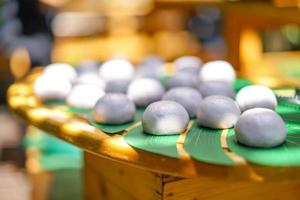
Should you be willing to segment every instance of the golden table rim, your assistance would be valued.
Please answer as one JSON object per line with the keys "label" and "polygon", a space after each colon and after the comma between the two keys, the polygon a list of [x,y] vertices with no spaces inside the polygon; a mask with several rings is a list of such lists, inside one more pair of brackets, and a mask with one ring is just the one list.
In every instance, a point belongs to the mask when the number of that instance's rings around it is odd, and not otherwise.
{"label": "golden table rim", "polygon": [[[95,155],[111,159],[117,162],[121,162],[151,171],[163,174],[182,177],[201,176],[210,176],[214,178],[219,178],[233,180],[252,180],[256,181],[271,180],[300,180],[300,167],[270,167],[252,164],[247,162],[242,162],[234,166],[223,166],[210,164],[192,159],[188,156],[182,156],[181,159],[177,159],[163,156],[133,148],[124,141],[124,135],[115,135],[111,136],[106,134],[89,124],[87,120],[77,115],[64,112],[63,109],[44,106],[33,94],[32,89],[33,80],[40,75],[40,71],[34,71],[24,79],[11,85],[7,92],[8,96],[7,100],[9,105],[17,114],[27,122],[32,125],[80,148]],[[180,142],[178,146],[180,152]]]}

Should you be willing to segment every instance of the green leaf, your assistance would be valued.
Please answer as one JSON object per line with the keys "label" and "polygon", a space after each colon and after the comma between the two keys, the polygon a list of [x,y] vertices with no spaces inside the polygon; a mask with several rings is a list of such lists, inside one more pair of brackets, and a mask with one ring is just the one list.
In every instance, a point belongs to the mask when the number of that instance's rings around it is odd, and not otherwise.
{"label": "green leaf", "polygon": [[292,104],[291,103],[279,101],[279,103],[277,107],[276,108],[276,112],[285,120],[283,121],[290,122],[299,123],[300,125],[300,107]]}
{"label": "green leaf", "polygon": [[130,145],[136,148],[161,155],[171,157],[178,158],[178,154],[177,150],[176,143],[179,137],[179,135],[178,134],[170,135],[152,135],[144,133],[142,129],[142,125],[139,126],[133,129],[131,129],[125,137],[125,141]]}
{"label": "green leaf", "polygon": [[288,130],[287,140],[281,145],[277,147],[271,148],[254,148],[245,146],[237,143],[234,137],[234,130],[229,131],[227,139],[228,147],[229,145],[230,150],[245,158],[248,161],[257,164],[271,166],[300,166],[300,123],[285,123]]}
{"label": "green leaf", "polygon": [[198,124],[194,123],[192,127],[188,133],[184,143],[184,147],[186,150],[191,156],[193,158],[200,161],[209,163],[213,164],[228,165],[234,165],[234,163],[226,154],[221,145],[221,134],[223,130],[218,129],[220,130],[206,128],[198,126]]}
{"label": "green leaf", "polygon": [[118,125],[102,124],[94,121],[90,112],[88,116],[89,117],[87,117],[91,124],[102,131],[109,134],[114,134],[119,133],[123,131],[133,125],[140,121],[143,113],[144,111],[144,109],[138,108],[135,115],[134,121],[131,122]]}

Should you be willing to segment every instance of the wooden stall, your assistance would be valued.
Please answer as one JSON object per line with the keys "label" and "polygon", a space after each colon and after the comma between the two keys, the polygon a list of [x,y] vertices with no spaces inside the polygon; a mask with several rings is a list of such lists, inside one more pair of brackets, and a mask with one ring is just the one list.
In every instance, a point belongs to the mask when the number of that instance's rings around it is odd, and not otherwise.
{"label": "wooden stall", "polygon": [[[300,167],[296,165],[288,165],[282,164],[272,166],[257,164],[248,161],[248,159],[231,150],[228,145],[228,130],[224,130],[216,137],[217,145],[206,140],[208,147],[203,149],[202,156],[217,150],[230,161],[231,165],[221,165],[193,158],[187,150],[188,144],[184,143],[187,139],[191,126],[172,143],[177,154],[176,158],[155,153],[129,145],[125,137],[132,134],[131,130],[141,125],[139,122],[116,134],[109,134],[105,133],[91,124],[83,114],[71,112],[65,105],[49,105],[41,103],[39,99],[34,96],[32,90],[32,83],[39,76],[40,72],[32,72],[26,79],[11,86],[8,92],[8,102],[10,106],[16,113],[30,124],[43,130],[84,150],[84,161],[85,199],[203,199],[239,199],[243,198],[268,199],[299,199],[300,175]],[[295,124],[294,131],[300,128]],[[297,109],[294,114],[299,116]],[[198,144],[199,150],[201,150],[201,144]]]}
{"label": "wooden stall", "polygon": [[[262,159],[258,161],[241,154],[231,148],[232,130],[225,129],[217,133],[214,138],[210,137],[204,138],[204,143],[198,145],[198,152],[188,150],[191,144],[186,142],[196,138],[189,138],[190,130],[195,127],[192,120],[188,129],[177,138],[173,138],[164,149],[154,150],[159,144],[151,144],[161,140],[150,140],[145,146],[150,144],[151,148],[143,148],[131,144],[127,137],[134,134],[131,132],[142,125],[139,121],[114,134],[109,134],[93,125],[86,116],[71,110],[64,103],[53,105],[42,103],[33,93],[33,81],[42,74],[42,69],[36,69],[11,86],[8,91],[8,104],[18,115],[32,125],[54,136],[78,147],[84,151],[84,181],[85,199],[130,200],[144,199],[149,200],[157,200],[162,199],[173,200],[228,199],[300,199],[300,165],[296,161],[300,154],[295,155],[287,154],[294,159],[292,164],[282,161],[269,164],[264,163]],[[208,60],[203,53],[201,46],[191,34],[183,28],[184,13],[177,18],[179,22],[159,33],[155,32],[155,27],[142,27],[151,33],[147,35],[138,29],[139,17],[149,14],[152,9],[159,8],[163,10],[169,8],[174,10],[166,15],[172,18],[181,9],[188,13],[200,3],[208,3],[218,6],[224,13],[224,25],[223,30],[226,39],[228,59],[236,68],[239,75],[257,83],[265,84],[276,88],[283,87],[299,86],[299,79],[281,76],[275,65],[278,57],[298,58],[300,52],[263,53],[258,31],[271,27],[276,27],[292,23],[299,24],[299,11],[297,7],[287,8],[277,8],[269,1],[226,2],[215,0],[192,0],[186,1],[178,0],[161,0],[138,3],[122,14],[114,12],[115,4],[109,4],[109,1],[101,1],[102,6],[88,6],[88,1],[75,1],[71,4],[67,1],[60,1],[64,4],[51,4],[56,1],[43,0],[44,3],[50,4],[63,12],[72,10],[71,16],[77,16],[79,10],[98,11],[105,13],[106,22],[92,31],[94,35],[89,32],[72,32],[73,36],[56,36],[52,56],[53,62],[64,62],[76,64],[81,60],[88,59],[104,60],[109,58],[121,49],[125,51],[125,55],[134,63],[138,63],[146,54],[157,53],[166,57],[168,64],[177,57],[184,55],[192,55],[201,56]],[[295,146],[299,148],[299,107],[292,107],[293,120],[292,133],[296,141]],[[84,17],[100,22],[103,16],[90,13]],[[294,88],[284,91],[285,95],[294,96],[296,92]],[[282,4],[278,1],[274,1],[276,5],[285,6],[295,5],[294,1],[289,4]],[[280,153],[284,150],[285,146],[281,146]],[[160,15],[154,19],[160,21]],[[281,96],[281,89],[276,95]],[[93,23],[85,25],[92,27]],[[74,26],[79,25],[74,22]]]}

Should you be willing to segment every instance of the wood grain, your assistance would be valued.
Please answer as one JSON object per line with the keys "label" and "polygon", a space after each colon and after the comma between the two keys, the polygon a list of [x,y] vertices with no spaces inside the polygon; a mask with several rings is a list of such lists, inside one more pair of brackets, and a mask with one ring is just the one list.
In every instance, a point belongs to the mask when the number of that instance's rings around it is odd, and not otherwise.
{"label": "wood grain", "polygon": [[225,200],[232,200],[249,199],[266,200],[270,199],[275,200],[279,200],[286,199],[293,200],[300,199],[300,195],[299,191],[300,187],[300,182],[265,182],[261,183],[249,182],[240,182],[226,181],[217,179],[203,178],[196,178],[192,179],[185,179],[177,181],[167,183],[164,187],[164,193],[163,195],[165,200],[198,200],[202,199],[209,200],[216,200],[220,199]]}
{"label": "wood grain", "polygon": [[[146,200],[153,200],[160,199],[162,195],[162,176],[159,175],[146,170],[144,170],[115,162],[87,153],[85,153],[85,160],[86,194],[98,194],[102,195],[103,199],[139,199],[142,197]],[[94,197],[87,196],[87,199],[93,199]],[[115,195],[119,195],[123,198],[117,198],[119,197]]]}

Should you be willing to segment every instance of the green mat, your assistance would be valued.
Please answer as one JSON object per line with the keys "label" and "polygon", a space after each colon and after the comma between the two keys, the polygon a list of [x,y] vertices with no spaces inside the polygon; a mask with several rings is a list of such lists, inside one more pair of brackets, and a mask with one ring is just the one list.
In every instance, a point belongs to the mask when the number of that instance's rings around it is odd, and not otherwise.
{"label": "green mat", "polygon": [[170,157],[177,158],[178,158],[178,154],[177,150],[176,143],[179,137],[179,135],[173,135],[159,136],[147,134],[143,133],[142,126],[141,125],[129,131],[125,136],[125,141],[130,145],[136,148],[150,152]]}
{"label": "green mat", "polygon": [[121,132],[133,125],[140,121],[143,113],[144,111],[144,109],[140,108],[139,107],[136,111],[135,117],[134,121],[127,123],[119,125],[115,125],[103,124],[98,123],[93,120],[92,115],[90,112],[88,115],[88,117],[87,117],[91,124],[102,131],[109,134],[113,134]]}
{"label": "green mat", "polygon": [[193,158],[201,161],[214,164],[227,165],[234,165],[234,163],[225,153],[222,147],[221,146],[221,134],[223,130],[217,130],[201,127],[200,128],[196,122],[195,122],[192,127],[188,133],[184,143],[184,147],[189,155]]}

